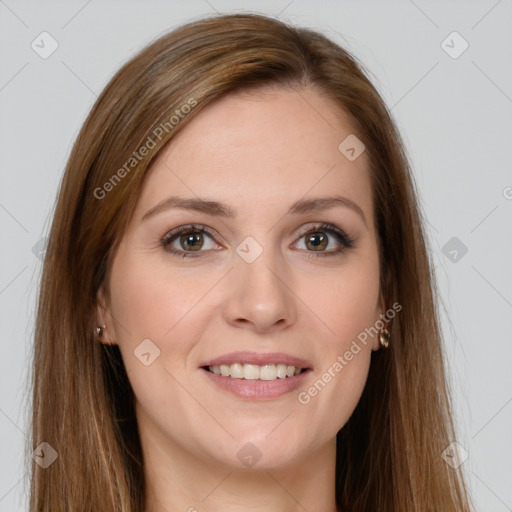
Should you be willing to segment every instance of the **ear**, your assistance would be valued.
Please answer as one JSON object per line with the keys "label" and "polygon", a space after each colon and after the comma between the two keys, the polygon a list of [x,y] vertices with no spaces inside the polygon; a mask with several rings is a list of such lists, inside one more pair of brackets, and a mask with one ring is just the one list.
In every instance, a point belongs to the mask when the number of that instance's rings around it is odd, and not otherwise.
{"label": "ear", "polygon": [[100,342],[106,345],[116,345],[114,333],[114,325],[113,321],[106,298],[103,285],[101,285],[97,294],[97,311],[96,318],[97,326],[104,326],[102,338]]}
{"label": "ear", "polygon": [[[379,296],[378,307],[376,308],[375,325],[379,332],[372,339],[372,351],[376,351],[381,349],[381,347],[379,339],[379,335],[380,331],[379,326],[382,328],[386,328],[387,322],[385,315],[386,311],[387,311],[385,299],[381,291]],[[382,323],[385,325],[382,327]]]}

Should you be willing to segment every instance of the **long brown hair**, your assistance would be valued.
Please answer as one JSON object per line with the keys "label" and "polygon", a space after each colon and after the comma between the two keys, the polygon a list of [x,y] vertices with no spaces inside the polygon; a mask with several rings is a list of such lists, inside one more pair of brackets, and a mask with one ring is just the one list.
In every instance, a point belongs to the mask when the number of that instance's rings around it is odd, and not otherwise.
{"label": "long brown hair", "polygon": [[308,86],[338,103],[350,116],[368,152],[381,266],[381,288],[388,305],[398,301],[404,308],[392,323],[390,349],[374,353],[366,387],[353,415],[337,435],[336,498],[340,511],[462,512],[471,510],[462,472],[447,465],[441,453],[455,438],[442,352],[442,341],[437,308],[437,293],[415,186],[403,146],[386,106],[356,59],[322,34],[303,28],[296,28],[269,17],[253,14],[233,14],[210,17],[191,22],[158,39],[129,61],[113,77],[96,102],[74,144],[58,194],[42,273],[37,309],[32,380],[33,391],[31,452],[44,441],[54,448],[59,456],[47,469],[32,461],[30,511],[142,511],[145,503],[144,471],[131,388],[117,347],[100,344],[94,337],[97,309],[96,294],[101,284],[107,285],[112,257],[129,221],[149,166],[162,147],[209,103],[233,91],[267,84],[297,88]]}

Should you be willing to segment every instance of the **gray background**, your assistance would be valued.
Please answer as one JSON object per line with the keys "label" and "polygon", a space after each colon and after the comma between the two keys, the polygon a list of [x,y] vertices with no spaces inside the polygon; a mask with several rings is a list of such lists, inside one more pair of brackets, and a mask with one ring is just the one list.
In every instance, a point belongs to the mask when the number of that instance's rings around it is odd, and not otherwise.
{"label": "gray background", "polygon": [[[190,19],[212,13],[240,10],[263,12],[297,24],[319,29],[362,59],[392,112],[405,140],[420,192],[442,298],[441,307],[460,442],[469,455],[463,466],[468,476],[478,511],[493,512],[512,511],[512,374],[510,367],[512,352],[510,320],[512,316],[512,167],[510,162],[512,98],[512,0],[434,2],[426,0],[373,2],[277,0],[269,1],[199,0],[176,2],[129,2],[99,1],[33,2],[0,0],[1,64],[0,68],[1,150],[0,222],[2,245],[0,271],[0,308],[2,332],[2,356],[0,360],[0,511],[26,510],[27,476],[21,455],[27,439],[27,366],[34,323],[34,308],[41,263],[34,248],[47,232],[56,191],[74,139],[92,104],[115,71],[137,50],[165,32]],[[42,45],[39,35],[46,30],[58,44],[56,52],[44,59],[31,48],[31,43]],[[448,36],[455,30],[470,45],[461,55],[463,40]],[[428,332],[417,333],[428,342]]]}

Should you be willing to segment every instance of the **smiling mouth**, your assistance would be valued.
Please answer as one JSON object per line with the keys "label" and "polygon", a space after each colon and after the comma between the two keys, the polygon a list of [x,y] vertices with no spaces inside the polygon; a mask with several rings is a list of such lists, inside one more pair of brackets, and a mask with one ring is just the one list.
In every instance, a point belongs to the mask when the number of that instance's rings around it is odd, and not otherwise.
{"label": "smiling mouth", "polygon": [[270,364],[262,365],[235,363],[227,365],[204,366],[202,368],[213,374],[233,379],[257,380],[266,381],[273,381],[281,379],[287,379],[309,371],[309,368],[297,368],[294,366],[283,364]]}

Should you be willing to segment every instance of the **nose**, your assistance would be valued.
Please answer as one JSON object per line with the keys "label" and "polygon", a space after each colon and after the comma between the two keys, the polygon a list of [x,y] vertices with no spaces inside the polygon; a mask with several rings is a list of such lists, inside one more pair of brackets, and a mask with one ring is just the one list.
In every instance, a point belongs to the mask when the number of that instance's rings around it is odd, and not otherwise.
{"label": "nose", "polygon": [[297,315],[297,299],[288,282],[290,279],[282,261],[273,255],[272,250],[264,250],[262,254],[250,264],[237,256],[235,266],[229,275],[230,283],[230,291],[224,311],[226,321],[234,326],[251,329],[259,333],[276,331],[287,328],[295,322]]}

